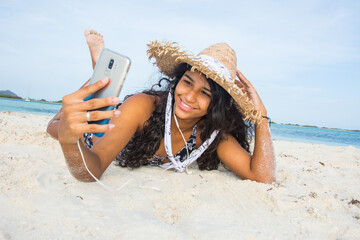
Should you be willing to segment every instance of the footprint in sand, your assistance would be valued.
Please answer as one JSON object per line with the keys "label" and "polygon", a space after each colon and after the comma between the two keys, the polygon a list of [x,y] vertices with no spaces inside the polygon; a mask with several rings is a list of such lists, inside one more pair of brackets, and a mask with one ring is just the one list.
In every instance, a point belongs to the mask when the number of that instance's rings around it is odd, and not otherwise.
{"label": "footprint in sand", "polygon": [[51,191],[58,191],[59,189],[63,190],[65,186],[67,181],[64,177],[64,174],[62,173],[46,172],[42,172],[37,178],[37,179],[39,186],[42,190]]}

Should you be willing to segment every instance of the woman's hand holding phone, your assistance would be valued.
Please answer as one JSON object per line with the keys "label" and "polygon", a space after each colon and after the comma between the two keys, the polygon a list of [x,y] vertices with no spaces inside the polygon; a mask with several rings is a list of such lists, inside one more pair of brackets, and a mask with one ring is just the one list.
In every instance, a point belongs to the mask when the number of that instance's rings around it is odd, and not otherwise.
{"label": "woman's hand holding phone", "polygon": [[58,138],[60,143],[69,144],[75,144],[82,135],[88,132],[97,133],[101,133],[115,126],[111,124],[105,124],[101,125],[97,124],[88,124],[88,121],[95,121],[109,119],[119,115],[121,113],[117,110],[111,110],[107,111],[95,110],[101,108],[116,105],[121,101],[116,97],[96,98],[84,101],[85,98],[97,91],[105,87],[110,82],[110,78],[105,78],[100,81],[82,88],[73,93],[63,97],[63,110],[58,131]]}

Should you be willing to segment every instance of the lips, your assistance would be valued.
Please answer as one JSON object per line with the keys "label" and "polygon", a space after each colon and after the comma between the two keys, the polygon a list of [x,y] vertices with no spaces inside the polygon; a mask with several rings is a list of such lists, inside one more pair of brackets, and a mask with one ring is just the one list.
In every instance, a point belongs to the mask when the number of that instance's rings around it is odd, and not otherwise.
{"label": "lips", "polygon": [[189,111],[187,112],[192,111],[196,109],[192,107],[183,102],[180,98],[179,101],[179,105],[180,109],[182,109],[184,111]]}

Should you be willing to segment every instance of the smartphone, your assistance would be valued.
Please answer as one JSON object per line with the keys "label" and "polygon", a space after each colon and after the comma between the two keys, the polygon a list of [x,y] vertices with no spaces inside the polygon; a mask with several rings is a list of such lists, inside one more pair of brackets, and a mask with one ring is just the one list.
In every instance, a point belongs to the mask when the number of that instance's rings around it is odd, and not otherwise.
{"label": "smartphone", "polygon": [[[104,88],[92,94],[88,97],[84,99],[85,101],[96,98],[115,97],[119,96],[122,87],[131,64],[131,60],[125,56],[108,49],[104,48],[100,54],[99,58],[97,62],[89,84],[93,84],[102,79],[106,77],[111,79],[110,83]],[[88,122],[90,124],[108,124],[111,119],[104,119],[104,120]],[[116,105],[102,108],[95,110],[111,110],[115,108]],[[105,133],[94,133],[94,135],[98,137],[102,137]]]}

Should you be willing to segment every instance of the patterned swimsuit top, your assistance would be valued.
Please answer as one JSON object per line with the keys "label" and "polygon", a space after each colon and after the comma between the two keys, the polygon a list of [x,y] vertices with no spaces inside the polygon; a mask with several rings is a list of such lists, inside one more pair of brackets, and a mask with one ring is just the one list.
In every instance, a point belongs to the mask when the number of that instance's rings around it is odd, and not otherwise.
{"label": "patterned swimsuit top", "polygon": [[[187,143],[189,154],[196,149],[196,143],[197,125],[195,125],[192,131],[192,133]],[[167,163],[170,161],[168,157],[162,157],[154,155],[153,156],[146,165],[156,166],[160,166],[165,163]],[[178,152],[178,153],[174,155],[174,158],[178,161],[182,162],[186,160],[187,156],[187,150],[185,146]],[[87,147],[90,148],[93,146],[92,138],[92,134],[90,133],[85,133],[84,136],[84,141]],[[116,159],[120,158],[118,156]],[[121,154],[120,152],[119,155]]]}
{"label": "patterned swimsuit top", "polygon": [[[192,131],[192,133],[186,144],[188,148],[189,154],[196,149],[196,139],[197,129],[197,125],[195,125]],[[148,164],[147,165],[155,166],[159,166],[165,163],[171,162],[170,161],[168,157],[162,157],[154,155],[153,154],[153,158],[150,159]],[[187,158],[187,150],[185,144],[184,146],[179,152],[174,155],[175,160],[178,161],[182,162],[186,160]]]}

